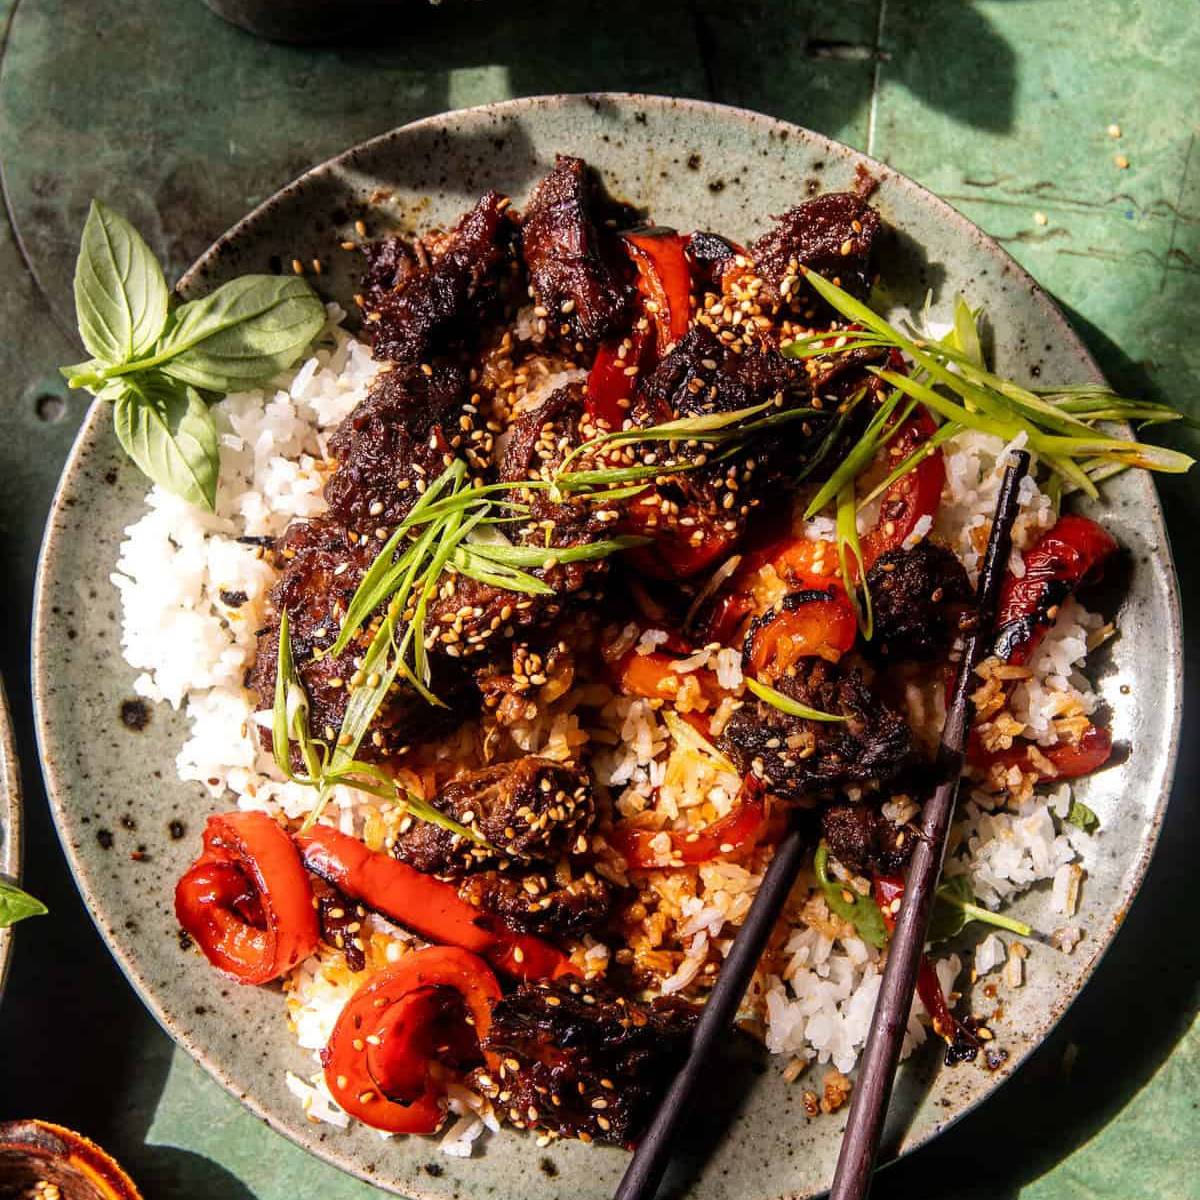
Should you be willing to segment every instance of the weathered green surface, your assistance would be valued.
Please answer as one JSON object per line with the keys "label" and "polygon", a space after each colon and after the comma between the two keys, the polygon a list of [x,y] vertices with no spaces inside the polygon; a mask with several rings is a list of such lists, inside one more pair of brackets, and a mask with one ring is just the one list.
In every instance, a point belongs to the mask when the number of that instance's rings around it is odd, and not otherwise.
{"label": "weathered green surface", "polygon": [[[399,3],[389,30],[333,49],[295,49],[263,44],[224,26],[194,0],[20,0],[0,0],[9,28],[0,74],[0,149],[13,225],[0,232],[0,380],[0,536],[9,570],[1,660],[26,760],[28,883],[51,903],[53,918],[23,929],[0,1025],[0,1117],[37,1114],[85,1129],[123,1157],[151,1195],[279,1199],[299,1194],[345,1200],[371,1191],[307,1157],[261,1126],[169,1044],[134,999],[87,923],[58,853],[41,795],[29,722],[27,631],[34,556],[54,482],[82,410],[76,397],[57,415],[56,363],[78,357],[69,337],[69,283],[78,228],[93,193],[133,216],[176,272],[238,216],[308,165],[365,137],[429,112],[513,95],[611,88],[702,96],[762,109],[862,147],[936,190],[1003,241],[1063,303],[1116,384],[1200,411],[1192,390],[1200,367],[1200,153],[1196,153],[1200,29],[1193,0],[847,0],[832,6],[797,0],[529,3]],[[1200,1097],[1200,1033],[1187,1031],[1197,1004],[1193,849],[1200,830],[1188,783],[1196,761],[1186,735],[1180,787],[1144,891],[1094,982],[1032,1062],[981,1111],[880,1179],[880,1197],[1200,1197],[1196,1107]],[[1191,545],[1200,505],[1200,480],[1163,487],[1189,602],[1200,561]]]}

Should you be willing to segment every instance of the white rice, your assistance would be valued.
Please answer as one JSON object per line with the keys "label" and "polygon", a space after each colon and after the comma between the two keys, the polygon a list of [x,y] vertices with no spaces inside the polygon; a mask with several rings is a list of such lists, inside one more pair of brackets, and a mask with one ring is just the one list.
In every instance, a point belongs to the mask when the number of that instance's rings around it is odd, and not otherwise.
{"label": "white rice", "polygon": [[[378,369],[367,348],[337,327],[342,314],[331,306],[329,327],[316,354],[275,388],[230,396],[213,409],[220,433],[221,483],[214,515],[202,512],[153,487],[147,497],[147,513],[127,530],[112,580],[121,595],[123,651],[139,695],[186,709],[191,731],[176,760],[180,778],[202,782],[216,798],[232,792],[238,806],[296,818],[311,806],[310,790],[281,780],[257,737],[255,712],[243,684],[275,571],[240,535],[276,536],[293,520],[323,512],[321,464],[328,432],[363,399]],[[866,1036],[880,980],[880,953],[853,936],[827,936],[818,910],[804,908],[786,940],[783,967],[760,983],[765,1043],[773,1053],[852,1069]],[[653,803],[672,816],[703,801],[726,813],[737,797],[738,778],[671,753],[671,739],[647,700],[611,695],[588,733],[571,710],[540,719],[517,735],[523,748],[568,758],[591,734],[595,778],[613,791],[619,813],[631,816]],[[1053,880],[1054,909],[1069,918],[1078,902],[1084,834],[1060,823],[1071,796],[1065,785],[1014,810],[995,809],[995,799],[976,789],[965,799],[948,874],[968,874],[981,902],[997,907],[1042,881]],[[1033,678],[1016,688],[1011,711],[1043,742],[1053,741],[1052,720],[1065,696],[1092,712],[1097,699],[1079,670],[1101,620],[1069,600],[1031,663]],[[974,574],[998,489],[1004,449],[997,440],[967,432],[946,445],[947,489],[937,521],[918,528],[952,546]],[[689,898],[676,933],[686,947],[681,964],[662,984],[663,993],[684,990],[704,967],[712,946],[725,953],[761,879],[735,863],[716,861],[700,867],[698,895]],[[319,1051],[357,982],[316,956],[298,968],[288,984],[288,1013],[299,1049]],[[476,1138],[496,1121],[473,1094],[461,1089],[450,1100],[456,1116],[441,1143],[448,1154],[469,1155]],[[1019,552],[1054,522],[1053,505],[1029,478],[1022,486],[1013,565],[1020,572]],[[343,1127],[349,1120],[332,1102],[319,1071],[310,1077],[289,1073],[287,1083],[311,1119]],[[727,689],[742,684],[737,650],[702,650],[675,667],[685,673],[709,666]],[[666,640],[666,632],[629,627],[606,652],[613,659],[630,649],[649,654]],[[365,797],[341,786],[333,791],[331,810],[342,828],[353,831]],[[982,975],[1006,962],[1005,945],[991,934],[976,951],[975,970]],[[398,954],[408,935],[373,916],[370,925],[388,957]],[[914,722],[936,720],[939,701],[910,688]],[[927,1036],[919,1000],[908,1023],[906,1054]],[[953,953],[936,964],[945,991],[952,991],[962,965]],[[588,960],[603,970],[610,948],[589,938]],[[818,517],[805,530],[813,538],[832,536],[832,521]]]}

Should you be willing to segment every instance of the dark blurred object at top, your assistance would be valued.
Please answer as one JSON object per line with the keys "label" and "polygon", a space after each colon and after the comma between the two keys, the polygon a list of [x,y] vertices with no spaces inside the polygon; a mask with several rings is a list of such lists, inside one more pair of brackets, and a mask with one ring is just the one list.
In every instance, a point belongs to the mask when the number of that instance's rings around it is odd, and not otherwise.
{"label": "dark blurred object at top", "polygon": [[225,20],[255,35],[275,41],[300,44],[307,44],[336,40],[359,31],[368,21],[399,9],[418,10],[438,0],[204,0],[208,7]]}

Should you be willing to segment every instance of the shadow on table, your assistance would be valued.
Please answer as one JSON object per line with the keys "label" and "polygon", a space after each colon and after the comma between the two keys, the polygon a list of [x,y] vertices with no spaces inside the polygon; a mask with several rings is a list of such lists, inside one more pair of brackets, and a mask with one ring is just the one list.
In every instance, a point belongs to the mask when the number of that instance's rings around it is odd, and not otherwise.
{"label": "shadow on table", "polygon": [[[1090,982],[1059,1025],[1012,1080],[970,1116],[923,1149],[885,1171],[872,1194],[883,1200],[920,1195],[925,1200],[949,1200],[963,1196],[964,1175],[945,1165],[969,1161],[971,1200],[1012,1200],[1024,1186],[1051,1170],[1113,1120],[1162,1065],[1192,1023],[1200,974],[1200,948],[1190,932],[1196,911],[1195,849],[1200,843],[1200,810],[1192,801],[1191,784],[1200,765],[1195,713],[1185,713],[1174,791],[1158,845],[1142,888],[1114,942]],[[1147,365],[1133,362],[1094,325],[1059,302],[1116,390],[1128,395],[1186,405],[1187,398],[1162,396]],[[1185,601],[1200,594],[1200,557],[1192,553],[1182,533],[1200,524],[1200,491],[1165,480],[1159,489],[1169,525],[1178,541],[1180,589]],[[1192,705],[1200,658],[1200,638],[1185,643],[1186,698]],[[1172,429],[1159,438],[1195,455],[1200,453],[1200,436],[1192,429]],[[980,1152],[984,1130],[993,1154]]]}

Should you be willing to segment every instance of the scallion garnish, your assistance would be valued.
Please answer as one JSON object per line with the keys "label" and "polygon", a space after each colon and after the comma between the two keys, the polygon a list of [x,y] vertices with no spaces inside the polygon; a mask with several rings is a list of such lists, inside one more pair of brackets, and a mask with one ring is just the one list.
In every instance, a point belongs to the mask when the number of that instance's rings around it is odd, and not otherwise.
{"label": "scallion garnish", "polygon": [[746,676],[744,680],[746,686],[757,698],[788,715],[821,722],[846,722],[846,717],[821,711],[799,702],[752,677]]}

